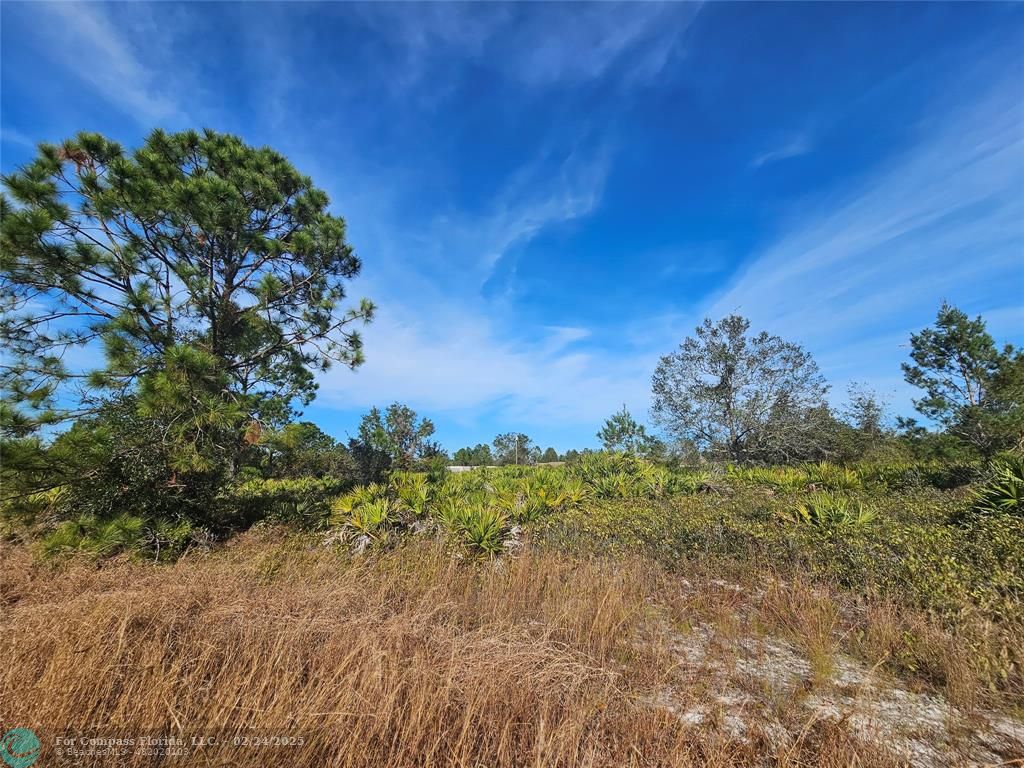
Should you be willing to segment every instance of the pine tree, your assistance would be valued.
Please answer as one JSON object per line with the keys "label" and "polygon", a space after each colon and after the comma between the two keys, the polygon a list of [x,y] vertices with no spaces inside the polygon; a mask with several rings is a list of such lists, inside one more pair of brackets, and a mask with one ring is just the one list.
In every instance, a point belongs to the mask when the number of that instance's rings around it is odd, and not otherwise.
{"label": "pine tree", "polygon": [[902,363],[905,381],[925,391],[925,397],[913,402],[919,412],[941,425],[950,433],[986,456],[1002,448],[1012,447],[1024,442],[1024,384],[1024,359],[1021,352],[1008,345],[999,350],[980,316],[972,320],[956,307],[944,302],[938,312],[935,325],[910,336],[912,364]]}
{"label": "pine tree", "polygon": [[[356,325],[371,320],[374,305],[365,300],[344,310],[345,282],[358,274],[361,263],[346,240],[345,220],[328,212],[328,196],[272,149],[247,147],[239,138],[210,131],[153,132],[134,153],[95,133],[82,133],[60,145],[41,144],[36,160],[2,179],[7,195],[0,196],[0,311],[0,340],[6,351],[0,378],[5,404],[0,425],[7,436],[27,436],[39,427],[93,411],[104,401],[132,395],[140,416],[164,424],[180,449],[175,460],[193,466],[236,455],[254,434],[252,424],[284,423],[296,402],[307,404],[316,392],[315,374],[336,362],[354,368],[364,360]],[[91,362],[78,367],[64,362],[87,355]]]}
{"label": "pine tree", "polygon": [[455,465],[464,466],[486,466],[494,463],[494,458],[492,454],[490,446],[486,444],[478,444],[473,447],[466,447],[458,449],[454,454],[453,461]]}
{"label": "pine tree", "polygon": [[440,446],[427,440],[434,432],[434,426],[430,420],[425,418],[419,421],[416,412],[407,406],[394,402],[382,413],[378,408],[374,408],[362,419],[359,429],[359,441],[374,450],[383,452],[390,456],[392,465],[398,469],[410,470],[416,460],[441,452]]}
{"label": "pine tree", "polygon": [[603,448],[610,451],[618,451],[641,455],[645,455],[651,451],[656,441],[646,433],[646,428],[634,419],[624,404],[622,409],[608,418],[597,436],[602,442]]}

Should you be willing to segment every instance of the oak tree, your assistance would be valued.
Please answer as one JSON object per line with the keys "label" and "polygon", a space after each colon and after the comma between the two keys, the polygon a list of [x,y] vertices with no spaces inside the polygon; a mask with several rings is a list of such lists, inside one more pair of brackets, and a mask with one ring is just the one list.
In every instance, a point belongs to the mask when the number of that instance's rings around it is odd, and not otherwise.
{"label": "oak tree", "polygon": [[716,323],[707,318],[692,337],[685,339],[676,351],[661,358],[653,377],[653,418],[678,440],[690,440],[708,454],[737,462],[802,460],[813,453],[823,436],[817,415],[828,409],[823,401],[828,388],[812,356],[799,346],[766,332],[749,335],[749,320],[733,314]]}

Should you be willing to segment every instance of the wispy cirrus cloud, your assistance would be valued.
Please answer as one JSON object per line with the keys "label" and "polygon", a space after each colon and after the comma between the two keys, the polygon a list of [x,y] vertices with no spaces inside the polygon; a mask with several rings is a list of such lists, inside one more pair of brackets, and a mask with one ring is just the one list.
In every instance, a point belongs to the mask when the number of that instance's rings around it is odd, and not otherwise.
{"label": "wispy cirrus cloud", "polygon": [[191,111],[197,109],[202,93],[190,70],[190,59],[180,57],[177,47],[189,15],[171,6],[160,8],[143,3],[111,5],[85,2],[47,2],[24,5],[21,9],[32,13],[26,24],[42,55],[59,65],[108,104],[114,106],[144,125],[175,125],[187,120]]}
{"label": "wispy cirrus cloud", "polygon": [[[916,145],[852,188],[803,202],[799,222],[773,245],[752,257],[724,291],[706,305],[706,314],[715,318],[736,311],[751,318],[757,326],[803,342],[827,361],[826,372],[835,372],[838,380],[872,378],[891,383],[906,352],[893,339],[906,340],[910,332],[932,321],[939,303],[946,299],[977,311],[1000,308],[1002,290],[1010,281],[1024,289],[1024,109],[1016,82],[1002,81],[952,113],[928,121]],[[857,360],[857,370],[849,370],[842,360]]]}
{"label": "wispy cirrus cloud", "polygon": [[597,3],[582,5],[558,5],[552,7],[550,16],[537,16],[535,24],[519,27],[517,33],[504,41],[503,57],[509,71],[529,84],[545,85],[588,81],[603,77],[614,68],[619,68],[626,83],[644,82],[660,73],[700,11],[700,4],[636,4],[632,3],[614,4]]}
{"label": "wispy cirrus cloud", "polygon": [[[333,372],[322,378],[320,404],[340,411],[399,399],[437,417],[472,418],[486,412],[489,426],[571,424],[582,435],[625,401],[638,415],[646,411],[652,367],[705,316],[746,313],[757,326],[810,345],[841,393],[845,379],[869,379],[895,388],[908,332],[928,323],[943,297],[985,313],[995,328],[1020,329],[1020,313],[1006,301],[1006,286],[1020,281],[1024,184],[1018,83],[978,76],[944,108],[926,109],[915,146],[898,156],[889,142],[846,162],[831,126],[861,121],[869,108],[864,89],[848,87],[830,113],[793,117],[792,111],[751,127],[731,118],[730,104],[758,102],[711,52],[741,25],[726,13],[706,13],[708,39],[703,49],[690,39],[701,6],[690,4],[437,4],[267,4],[259,11],[217,4],[11,5],[28,18],[19,47],[56,73],[48,115],[88,128],[99,118],[136,143],[141,128],[198,121],[241,132],[253,144],[272,144],[329,191],[367,265],[351,291],[379,302],[379,320],[366,331],[368,363],[357,373]],[[562,326],[551,328],[539,305],[559,300],[516,279],[517,259],[546,235],[581,230],[606,209],[611,215],[577,240],[566,236],[566,263],[582,270],[621,258],[634,244],[651,281],[625,280],[629,267],[558,289],[595,324],[608,321],[585,305],[601,301],[599,285],[637,295],[617,328],[587,328],[587,320],[552,311]],[[773,183],[773,164],[811,153],[833,179],[855,169],[828,192],[813,187],[781,224],[775,217],[792,190]],[[895,94],[918,95],[947,84],[924,84],[930,54],[871,97],[882,105]],[[723,183],[707,185],[707,222],[673,217],[697,198],[685,192],[715,175]],[[768,217],[782,234],[735,269],[736,250],[761,240]],[[736,186],[751,182],[763,200],[746,200],[751,216],[729,211]],[[64,111],[61,90],[77,83],[88,96]],[[714,99],[698,100],[691,79],[716,82]],[[224,21],[232,33],[219,48],[211,39]],[[203,119],[222,102],[226,119]],[[673,313],[651,317],[655,301]],[[980,100],[977,83],[996,83]],[[9,152],[18,136],[4,129]],[[646,170],[645,152],[658,159]]]}
{"label": "wispy cirrus cloud", "polygon": [[626,354],[616,361],[594,350],[589,328],[564,326],[544,327],[513,309],[506,313],[502,296],[484,295],[484,287],[502,267],[505,292],[513,290],[514,276],[508,274],[515,253],[544,231],[590,216],[600,204],[612,153],[604,142],[593,145],[582,144],[570,150],[550,148],[540,150],[534,160],[516,169],[476,212],[447,207],[426,218],[420,226],[410,226],[400,206],[389,205],[379,210],[373,230],[356,227],[352,234],[361,251],[375,254],[359,287],[380,303],[376,321],[364,331],[368,360],[357,372],[330,371],[320,381],[320,407],[364,408],[391,399],[458,421],[470,421],[486,413],[507,425],[533,426],[539,434],[546,427],[593,422],[628,401],[641,413],[645,410],[649,359],[638,362]]}
{"label": "wispy cirrus cloud", "polygon": [[[773,245],[754,255],[721,292],[697,308],[662,317],[632,317],[612,350],[582,327],[551,338],[568,343],[521,342],[509,336],[480,308],[471,304],[455,315],[444,314],[440,302],[424,313],[385,319],[367,335],[381,360],[372,360],[352,379],[337,379],[338,390],[362,405],[385,391],[440,412],[459,413],[491,408],[504,424],[592,424],[623,403],[642,415],[648,402],[650,376],[659,355],[668,351],[705,316],[717,318],[735,311],[750,317],[754,325],[810,346],[833,383],[833,400],[842,402],[847,383],[861,380],[878,389],[902,413],[908,413],[913,393],[898,373],[910,332],[932,321],[940,300],[960,301],[971,311],[983,311],[998,338],[1021,338],[1020,309],[1000,303],[998,292],[1009,280],[1020,284],[1024,241],[1024,111],[1007,83],[1001,83],[975,101],[923,124],[917,144],[853,186],[800,204],[801,216]],[[499,253],[516,239],[501,233],[528,232],[562,217],[534,218],[529,207],[508,206],[506,219],[493,213],[476,221]],[[492,252],[463,240],[459,248],[478,255]],[[474,220],[466,218],[464,230],[473,231]],[[548,211],[568,210],[552,204]]]}
{"label": "wispy cirrus cloud", "polygon": [[[481,290],[503,259],[547,229],[591,214],[600,201],[609,158],[603,150],[574,152],[551,166],[542,158],[519,169],[476,215],[454,210],[431,217],[422,229],[382,226],[365,234],[360,247],[377,255],[360,287],[380,302],[377,319],[364,333],[369,356],[365,365],[353,375],[346,371],[331,371],[321,379],[321,406],[365,407],[385,400],[399,400],[424,410],[464,419],[481,410],[492,410],[503,423],[543,425],[589,422],[628,401],[643,411],[648,365],[637,365],[627,356],[612,364],[602,355],[585,350],[591,331],[580,327],[540,327],[528,321],[514,323],[512,332],[499,318],[494,298],[483,300]],[[514,330],[529,330],[525,338]]]}
{"label": "wispy cirrus cloud", "polygon": [[[623,83],[636,84],[657,76],[678,48],[700,11],[701,3],[594,3],[534,5],[528,8],[499,4],[469,6],[450,4],[428,4],[424,5],[380,4],[357,6],[353,9],[375,32],[385,32],[400,53],[400,65],[388,68],[393,83],[404,90],[422,82],[445,57],[454,56],[504,74],[506,78],[530,86],[578,85],[600,79],[617,69]],[[431,87],[443,89],[445,83],[434,81]]]}
{"label": "wispy cirrus cloud", "polygon": [[430,235],[445,254],[464,257],[467,274],[473,275],[482,285],[514,247],[525,245],[546,228],[587,216],[594,211],[602,196],[609,163],[609,152],[606,147],[573,150],[560,159],[550,157],[554,153],[545,153],[515,172],[484,213],[475,217],[456,214],[438,216],[431,224]]}
{"label": "wispy cirrus cloud", "polygon": [[29,148],[35,148],[37,141],[22,132],[7,126],[2,126],[0,129],[0,141],[7,143]]}
{"label": "wispy cirrus cloud", "polygon": [[768,164],[804,155],[812,151],[813,145],[808,134],[797,134],[775,148],[764,152],[756,156],[751,162],[751,166],[756,169]]}

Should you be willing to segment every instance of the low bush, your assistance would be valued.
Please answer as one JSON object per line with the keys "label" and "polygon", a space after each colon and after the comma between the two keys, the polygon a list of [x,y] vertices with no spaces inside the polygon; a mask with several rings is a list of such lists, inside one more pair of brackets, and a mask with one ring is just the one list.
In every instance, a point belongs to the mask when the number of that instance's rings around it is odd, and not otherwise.
{"label": "low bush", "polygon": [[859,463],[855,468],[866,484],[897,491],[928,487],[944,490],[950,490],[964,486],[978,479],[982,471],[980,465],[966,462],[928,461],[924,462]]}
{"label": "low bush", "polygon": [[784,491],[798,491],[804,489],[811,480],[806,471],[797,467],[738,467],[730,464],[726,469],[726,476],[735,481],[767,486]]}
{"label": "low bush", "polygon": [[358,548],[393,541],[392,536],[379,536],[363,529],[365,512],[360,511],[364,505],[387,499],[389,513],[381,522],[392,535],[415,529],[433,529],[448,534],[452,540],[466,546],[471,554],[497,555],[517,525],[536,523],[546,516],[582,507],[595,498],[628,499],[657,499],[681,492],[698,490],[706,480],[705,474],[678,474],[629,454],[594,453],[564,467],[541,467],[511,466],[479,469],[459,474],[393,472],[388,482],[360,486],[335,500],[329,522],[343,533],[354,535]]}
{"label": "low bush", "polygon": [[316,530],[326,527],[330,512],[332,499],[347,486],[346,481],[333,478],[304,477],[295,479],[252,479],[238,485],[228,487],[217,499],[217,504],[230,512],[223,515],[240,521],[242,528],[260,520],[290,524],[303,529]]}
{"label": "low bush", "polygon": [[41,540],[41,552],[47,556],[87,555],[94,557],[106,557],[126,553],[162,560],[172,559],[183,553],[191,542],[194,531],[192,524],[186,520],[165,518],[147,519],[137,516],[124,514],[108,519],[102,519],[92,515],[83,515],[73,520],[64,521]]}
{"label": "low bush", "polygon": [[821,462],[807,467],[807,472],[810,484],[824,489],[836,491],[849,491],[859,489],[862,485],[862,478],[856,470],[848,467],[839,466],[828,462]]}
{"label": "low bush", "polygon": [[826,527],[865,525],[875,519],[875,512],[871,507],[863,503],[828,491],[818,491],[810,494],[792,510],[787,510],[780,513],[780,518],[793,522],[811,524]]}
{"label": "low bush", "polygon": [[1024,457],[1008,455],[993,463],[988,477],[974,495],[973,511],[980,514],[1024,516]]}

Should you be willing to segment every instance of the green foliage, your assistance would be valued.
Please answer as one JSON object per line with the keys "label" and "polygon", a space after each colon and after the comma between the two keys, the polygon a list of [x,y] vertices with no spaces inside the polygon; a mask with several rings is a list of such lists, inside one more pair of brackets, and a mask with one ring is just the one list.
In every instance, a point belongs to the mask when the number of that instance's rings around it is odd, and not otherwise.
{"label": "green foliage", "polygon": [[387,492],[386,487],[380,484],[371,484],[366,486],[358,486],[350,491],[336,498],[331,505],[333,514],[331,520],[334,525],[343,524],[350,513],[359,506],[383,497]]}
{"label": "green foliage", "polygon": [[437,483],[431,483],[426,475],[408,472],[397,472],[392,474],[390,483],[392,488],[400,501],[419,518],[427,514],[429,502],[434,495],[433,486]]}
{"label": "green foliage", "polygon": [[520,433],[505,433],[495,437],[493,442],[494,450],[493,454],[496,463],[500,465],[527,465],[535,463],[539,457],[539,450],[527,435]]}
{"label": "green foliage", "polygon": [[[221,471],[203,466],[180,467],[178,446],[166,439],[168,424],[161,420],[140,415],[132,399],[105,404],[95,415],[77,422],[48,446],[40,446],[35,458],[40,468],[38,474],[26,473],[23,466],[17,466],[11,476],[5,476],[3,514],[15,513],[37,497],[33,488],[47,485],[60,491],[38,522],[44,524],[86,516],[107,521],[126,513],[148,519],[186,519],[202,526],[226,528],[238,522],[216,504],[218,490],[224,480]],[[12,469],[5,466],[4,475]]]}
{"label": "green foliage", "polygon": [[[345,454],[313,425],[286,425],[294,401],[308,403],[316,391],[315,374],[335,363],[356,367],[364,358],[356,325],[371,319],[374,307],[368,301],[344,310],[346,282],[360,271],[360,263],[345,240],[345,221],[329,213],[327,196],[272,149],[249,147],[236,137],[209,132],[154,133],[133,153],[97,134],[83,133],[59,146],[43,144],[35,161],[2,179],[8,196],[0,199],[0,341],[6,350],[0,369],[3,515],[95,551],[118,549],[89,543],[114,538],[128,518],[142,520],[142,540],[166,552],[189,525],[224,533],[263,515],[312,525],[324,503],[313,488],[238,488],[260,470],[269,475],[348,475]],[[72,370],[62,362],[86,346],[94,353],[86,370]],[[75,420],[49,444],[35,436],[40,427]]]}
{"label": "green foliage", "polygon": [[427,482],[433,485],[439,485],[443,483],[449,474],[448,465],[448,457],[443,453],[438,453],[425,458],[420,463],[420,467],[426,474]]}
{"label": "green foliage", "polygon": [[944,302],[938,313],[935,325],[911,336],[911,358],[914,364],[904,363],[902,367],[907,382],[925,391],[925,396],[914,403],[922,414],[944,426],[947,432],[971,446],[984,456],[990,456],[998,450],[1020,446],[1024,436],[1024,354],[1008,345],[1002,350],[998,350],[981,317],[972,319],[955,307]]}
{"label": "green foliage", "polygon": [[[785,495],[766,497],[740,480],[731,495],[678,495],[662,500],[609,500],[544,518],[536,529],[542,539],[572,551],[598,551],[626,554],[644,551],[670,566],[689,558],[723,557],[771,564],[776,569],[797,568],[860,593],[884,595],[934,612],[954,623],[964,612],[978,612],[996,624],[1024,621],[1024,611],[1017,596],[1024,593],[1024,519],[1016,515],[971,515],[958,525],[948,525],[949,513],[961,505],[960,496],[924,487],[895,493],[881,487],[863,499],[852,499],[833,493],[818,492],[808,497]],[[803,502],[807,514],[793,512]]]}
{"label": "green foliage", "polygon": [[591,490],[583,480],[575,477],[569,476],[564,479],[558,492],[559,503],[556,505],[560,509],[569,509],[578,508],[584,505],[590,498],[592,494]]}
{"label": "green foliage", "polygon": [[1016,455],[1008,455],[993,462],[989,477],[980,488],[975,491],[973,509],[977,513],[989,515],[1012,515],[1024,518],[1024,456]]}
{"label": "green foliage", "polygon": [[726,476],[744,482],[772,487],[781,491],[796,491],[803,490],[811,481],[808,472],[804,469],[796,467],[741,467],[729,464],[726,469]]}
{"label": "green foliage", "polygon": [[394,500],[387,497],[381,497],[360,505],[354,509],[345,525],[357,535],[367,536],[371,541],[378,543],[387,541],[392,529],[400,522],[400,508]]}
{"label": "green foliage", "polygon": [[263,455],[262,470],[265,476],[276,478],[320,477],[331,476],[339,478],[352,477],[354,472],[352,459],[345,447],[310,422],[291,422],[277,429],[267,431],[260,435],[258,446]]}
{"label": "green foliage", "polygon": [[826,462],[821,462],[816,464],[808,466],[806,470],[810,483],[828,490],[846,491],[858,489],[862,486],[862,480],[857,471],[851,468],[839,466]]}
{"label": "green foliage", "polygon": [[433,524],[476,553],[496,554],[516,525],[534,524],[552,515],[582,508],[595,498],[658,498],[696,488],[703,476],[680,476],[633,455],[590,453],[572,466],[548,467],[507,466],[446,475],[439,483],[422,473],[394,472],[388,483],[358,487],[334,500],[331,524],[343,530],[362,531],[361,525],[353,522],[364,506],[386,500],[388,511],[388,532],[394,534],[412,530],[414,525]]}
{"label": "green foliage", "polygon": [[658,451],[658,441],[653,437],[648,435],[645,427],[637,422],[632,416],[624,404],[622,409],[607,419],[597,436],[601,441],[605,451],[622,452],[645,456]]}
{"label": "green foliage", "polygon": [[350,439],[348,446],[348,451],[351,458],[355,481],[360,484],[379,483],[385,480],[392,466],[392,458],[386,451],[376,448],[358,439]]}
{"label": "green foliage", "polygon": [[830,441],[829,429],[835,423],[823,401],[828,388],[812,357],[799,346],[764,332],[748,336],[750,322],[734,314],[714,324],[709,318],[672,353],[661,358],[652,378],[653,410],[654,419],[679,440],[690,440],[709,455],[738,463],[804,460],[819,456]]}
{"label": "green foliage", "polygon": [[791,511],[785,511],[780,514],[781,518],[791,522],[812,524],[823,527],[858,526],[865,525],[875,520],[875,511],[861,502],[851,500],[847,497],[824,491],[818,491],[810,494]]}
{"label": "green foliage", "polygon": [[859,448],[862,454],[885,437],[887,432],[886,423],[886,408],[884,404],[874,392],[862,384],[853,383],[848,386],[848,403],[845,414],[845,419],[856,429],[861,444]]}
{"label": "green foliage", "polygon": [[783,492],[795,492],[810,488],[849,491],[862,487],[862,479],[857,470],[825,462],[800,466],[762,467],[738,467],[730,464],[726,469],[727,476],[744,482],[769,486]]}
{"label": "green foliage", "polygon": [[389,542],[393,531],[405,523],[404,514],[405,510],[395,494],[394,488],[379,484],[373,484],[369,486],[361,486],[338,498],[332,504],[331,523],[357,539],[362,547],[368,544],[380,545]]}
{"label": "green foliage", "polygon": [[334,478],[301,477],[303,478],[269,479],[256,478],[225,489],[217,500],[219,505],[232,511],[247,523],[265,519],[272,521],[290,524],[305,529],[314,530],[324,528],[327,524],[331,508],[331,500],[349,484],[347,480]]}
{"label": "green foliage", "polygon": [[161,560],[171,559],[181,554],[193,540],[194,528],[188,521],[163,518],[152,520],[129,514],[122,514],[105,520],[91,515],[83,515],[73,520],[67,520],[42,538],[40,546],[41,553],[47,557],[82,555],[98,558],[108,557],[124,553],[136,556]]}
{"label": "green foliage", "polygon": [[629,453],[589,453],[581,456],[579,460],[568,466],[570,476],[575,477],[591,488],[598,498],[658,498],[681,489],[670,471]]}
{"label": "green foliage", "polygon": [[393,402],[383,413],[377,408],[372,408],[370,412],[363,417],[359,427],[359,442],[370,449],[390,456],[391,465],[398,470],[411,470],[417,461],[440,452],[436,445],[427,440],[434,432],[434,426],[429,419],[418,420],[417,413],[407,406]]}
{"label": "green foliage", "polygon": [[462,529],[462,536],[470,551],[479,554],[492,557],[500,553],[504,547],[505,537],[509,528],[508,517],[493,507],[473,507],[471,513],[464,518]]}
{"label": "green foliage", "polygon": [[42,541],[43,552],[49,556],[61,554],[84,553],[95,556],[107,556],[136,549],[140,543],[144,524],[142,518],[125,514],[104,521],[90,515],[84,515],[74,520],[65,521]]}
{"label": "green foliage", "polygon": [[[169,133],[157,130],[133,153],[95,133],[82,133],[60,145],[41,144],[38,158],[2,180],[18,207],[1,198],[0,277],[2,281],[0,337],[7,353],[0,380],[7,402],[3,422],[15,432],[60,420],[68,403],[74,408],[111,394],[136,393],[141,415],[170,423],[180,469],[205,470],[220,455],[231,461],[248,417],[267,423],[284,420],[293,398],[307,403],[315,393],[314,373],[336,362],[355,367],[362,362],[362,344],[352,325],[371,319],[374,307],[368,301],[342,312],[346,281],[359,273],[360,263],[345,239],[345,221],[328,213],[328,197],[272,149],[249,147],[236,137],[210,131]],[[103,347],[99,365],[84,372],[69,370],[63,362],[69,350],[89,343]]]}
{"label": "green foliage", "polygon": [[453,457],[453,463],[458,466],[486,466],[495,464],[495,460],[492,454],[490,446],[486,444],[478,444],[472,448],[468,447],[462,448],[456,451]]}
{"label": "green foliage", "polygon": [[857,465],[857,471],[865,483],[872,486],[883,486],[891,490],[902,490],[927,487],[949,490],[964,486],[978,478],[980,469],[978,464],[974,463],[933,460],[922,462],[903,462],[865,463]]}

